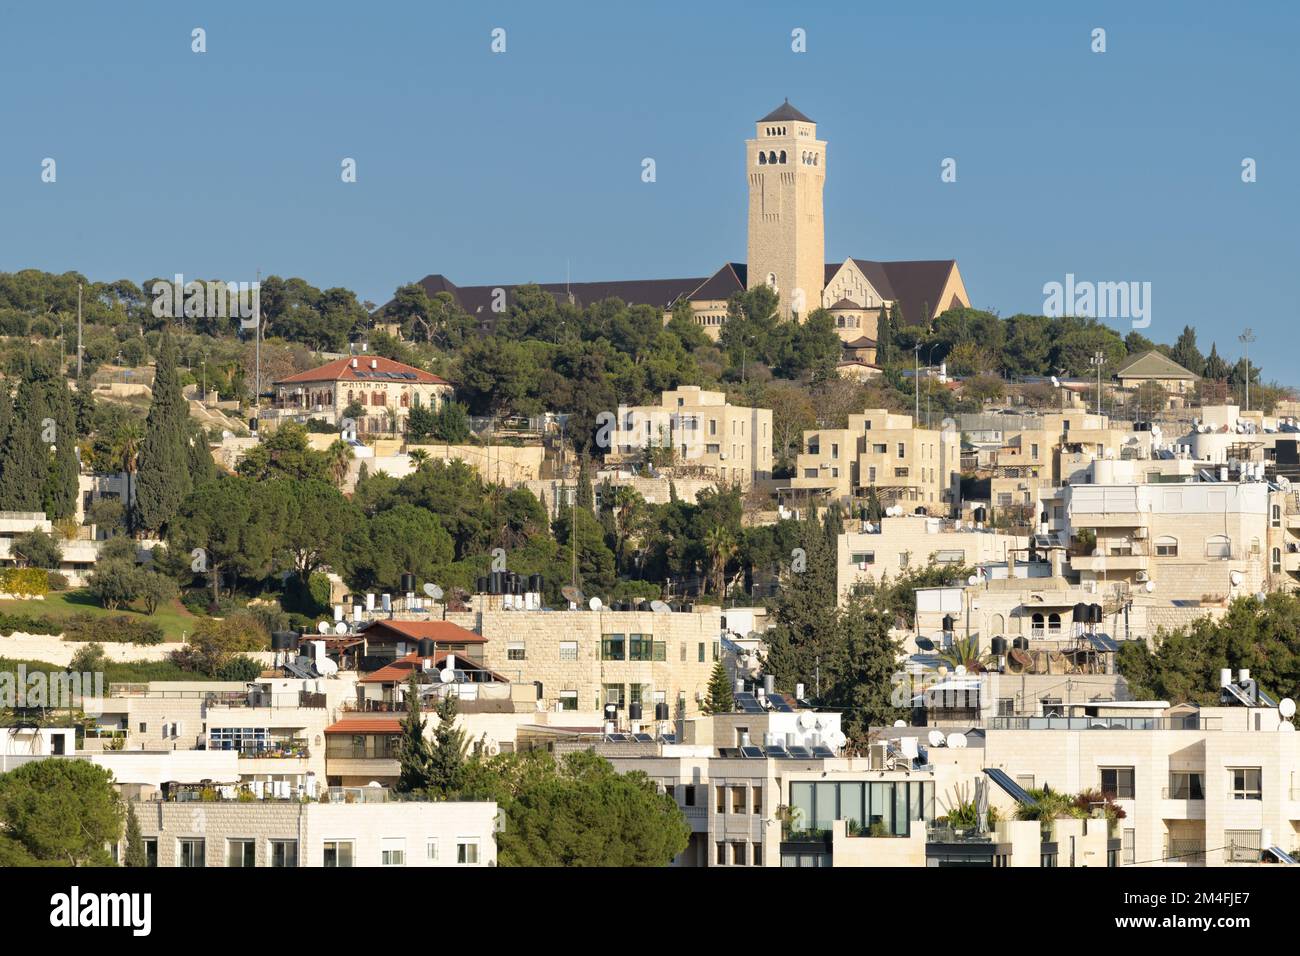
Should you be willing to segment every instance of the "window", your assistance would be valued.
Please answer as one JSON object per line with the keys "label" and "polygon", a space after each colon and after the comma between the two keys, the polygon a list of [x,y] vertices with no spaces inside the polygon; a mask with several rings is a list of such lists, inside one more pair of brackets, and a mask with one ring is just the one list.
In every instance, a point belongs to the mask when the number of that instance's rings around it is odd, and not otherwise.
{"label": "window", "polygon": [[897,442],[897,457],[901,459],[905,458],[905,442]]}
{"label": "window", "polygon": [[326,841],[324,847],[323,867],[328,868],[349,868],[353,866],[353,841]]}
{"label": "window", "polygon": [[576,661],[578,658],[578,646],[576,641],[560,642],[559,649],[559,659],[562,661]]}
{"label": "window", "polygon": [[883,455],[887,453],[887,445],[884,443],[873,443],[872,447],[873,453]]}
{"label": "window", "polygon": [[1179,772],[1170,772],[1169,799],[1204,800],[1204,778],[1201,772]]}
{"label": "window", "polygon": [[667,643],[663,641],[653,641],[653,660],[657,662],[666,662],[666,651]]}
{"label": "window", "polygon": [[1261,800],[1261,768],[1230,768],[1228,772],[1230,778],[1232,799],[1237,800]]}
{"label": "window", "polygon": [[1274,504],[1271,508],[1271,526],[1276,528],[1281,526],[1281,509],[1280,505]]}
{"label": "window", "polygon": [[851,557],[851,563],[862,566],[874,564],[875,559],[874,552],[854,552]]}
{"label": "window", "polygon": [[381,866],[388,866],[399,867],[405,865],[405,838],[383,838],[381,845]]}
{"label": "window", "polygon": [[1039,448],[1038,444],[1034,443],[1031,446],[1031,459],[1037,460],[1039,456]]}
{"label": "window", "polygon": [[228,844],[227,867],[256,867],[256,842],[251,839],[229,839]]}
{"label": "window", "polygon": [[712,660],[715,662],[719,661],[721,657],[721,642],[716,640],[713,644]]}
{"label": "window", "polygon": [[1271,556],[1271,567],[1272,573],[1281,573],[1282,567],[1281,556],[1281,552],[1280,548],[1273,548]]}
{"label": "window", "polygon": [[692,807],[696,805],[696,785],[687,784],[683,786],[683,806]]}
{"label": "window", "polygon": [[762,844],[758,842],[754,842],[752,846],[753,851],[752,856],[753,865],[757,867],[762,865]]}
{"label": "window", "polygon": [[734,814],[745,814],[747,804],[746,797],[746,787],[742,785],[731,787],[732,792],[731,811]]}
{"label": "window", "polygon": [[578,694],[576,690],[561,690],[559,696],[562,710],[571,710],[576,711],[578,708]]}
{"label": "window", "polygon": [[1206,538],[1206,557],[1221,559],[1226,559],[1231,557],[1231,538],[1225,535],[1214,535]]}
{"label": "window", "polygon": [[1178,543],[1177,539],[1171,536],[1161,536],[1156,539],[1155,544],[1155,554],[1159,557],[1174,557],[1178,555]]}
{"label": "window", "polygon": [[439,858],[439,853],[438,842],[436,838],[429,838],[426,843],[426,860],[436,862]]}
{"label": "window", "polygon": [[726,846],[725,842],[716,842],[715,860],[717,865],[726,865]]}
{"label": "window", "polygon": [[629,634],[628,660],[640,662],[651,660],[653,651],[652,641],[649,635]]}
{"label": "window", "polygon": [[1101,784],[1100,788],[1104,794],[1108,794],[1117,799],[1134,799],[1134,767],[1117,767],[1115,768],[1102,768],[1100,772],[1101,776]]}
{"label": "window", "polygon": [[1122,865],[1133,865],[1135,861],[1135,829],[1129,828],[1125,828],[1122,834]]}
{"label": "window", "polygon": [[734,842],[732,845],[732,861],[733,865],[742,866],[746,866],[747,848],[748,844],[745,842]]}
{"label": "window", "polygon": [[512,642],[507,644],[507,660],[512,661],[522,661],[526,660],[526,653],[525,644],[521,642]]}
{"label": "window", "polygon": [[459,838],[457,845],[457,863],[460,865],[477,865],[479,861],[479,844],[477,839],[463,838]]}
{"label": "window", "polygon": [[270,840],[270,865],[275,868],[296,868],[298,864],[298,845],[296,840]]}
{"label": "window", "polygon": [[158,867],[158,842],[157,838],[151,837],[146,837],[144,841],[146,860],[146,866],[151,867]]}
{"label": "window", "polygon": [[752,805],[752,813],[760,816],[763,812],[762,803],[763,805],[762,787],[756,784],[752,789],[753,800]]}
{"label": "window", "polygon": [[726,787],[718,784],[715,788],[715,812],[719,814],[725,814],[726,810]]}
{"label": "window", "polygon": [[178,858],[180,867],[205,867],[205,839],[199,838],[197,839],[182,839],[178,841]]}
{"label": "window", "polygon": [[687,646],[685,641],[683,641],[680,647],[680,661],[685,662],[687,658]]}
{"label": "window", "polygon": [[626,660],[626,643],[624,635],[616,634],[614,635],[607,635],[602,638],[602,660]]}
{"label": "window", "polygon": [[622,707],[624,703],[623,684],[603,684],[604,698],[606,704],[614,704],[618,707]]}
{"label": "window", "polygon": [[701,642],[698,645],[698,662],[705,662],[705,643]]}

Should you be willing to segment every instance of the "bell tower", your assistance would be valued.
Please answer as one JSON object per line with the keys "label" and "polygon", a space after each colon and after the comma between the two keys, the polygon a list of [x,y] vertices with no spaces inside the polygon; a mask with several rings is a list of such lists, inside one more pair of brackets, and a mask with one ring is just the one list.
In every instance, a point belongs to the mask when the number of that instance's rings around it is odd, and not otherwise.
{"label": "bell tower", "polygon": [[770,283],[779,294],[779,315],[784,319],[796,315],[801,319],[821,306],[825,279],[823,193],[826,170],[826,143],[817,139],[816,124],[787,101],[756,123],[756,137],[746,141],[746,170],[749,188],[747,287]]}

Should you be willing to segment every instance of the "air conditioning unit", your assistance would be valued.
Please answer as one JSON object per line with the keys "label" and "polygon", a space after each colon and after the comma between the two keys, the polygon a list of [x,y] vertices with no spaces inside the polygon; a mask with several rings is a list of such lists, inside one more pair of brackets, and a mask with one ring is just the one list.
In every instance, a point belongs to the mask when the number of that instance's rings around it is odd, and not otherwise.
{"label": "air conditioning unit", "polygon": [[1148,528],[1140,527],[1135,530],[1133,536],[1136,539],[1147,539],[1149,532]]}
{"label": "air conditioning unit", "polygon": [[1136,575],[1136,581],[1140,583],[1145,583],[1149,580],[1149,576],[1148,572],[1144,571],[1138,571]]}
{"label": "air conditioning unit", "polygon": [[721,452],[719,455],[720,460],[727,460],[728,456],[726,452]]}

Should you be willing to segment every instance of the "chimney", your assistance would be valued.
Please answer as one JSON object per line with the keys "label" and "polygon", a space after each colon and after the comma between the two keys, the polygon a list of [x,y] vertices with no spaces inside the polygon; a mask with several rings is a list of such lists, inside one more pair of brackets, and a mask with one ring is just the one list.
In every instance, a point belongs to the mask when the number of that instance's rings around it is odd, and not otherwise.
{"label": "chimney", "polygon": [[351,364],[353,368],[358,368],[358,360],[355,356],[351,360]]}

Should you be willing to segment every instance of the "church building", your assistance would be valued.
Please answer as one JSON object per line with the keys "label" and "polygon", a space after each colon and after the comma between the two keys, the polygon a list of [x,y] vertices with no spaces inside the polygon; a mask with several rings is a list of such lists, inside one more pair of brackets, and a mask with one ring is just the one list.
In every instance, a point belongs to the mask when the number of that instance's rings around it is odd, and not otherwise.
{"label": "church building", "polygon": [[[955,260],[883,261],[849,258],[836,262],[826,262],[823,194],[827,172],[827,142],[818,138],[816,123],[787,101],[756,122],[754,138],[746,140],[745,169],[749,195],[747,263],[727,262],[710,276],[672,279],[540,284],[544,291],[580,307],[615,296],[630,304],[648,304],[663,310],[665,318],[680,301],[689,302],[695,321],[716,341],[727,316],[727,302],[733,294],[765,284],[777,292],[779,316],[797,321],[819,307],[829,310],[844,346],[846,363],[872,366],[880,315],[896,306],[905,324],[928,324],[947,309],[971,305]],[[465,311],[479,319],[480,328],[490,329],[503,301],[508,304],[514,285],[457,286],[440,273],[420,280],[427,294],[449,293]]]}

